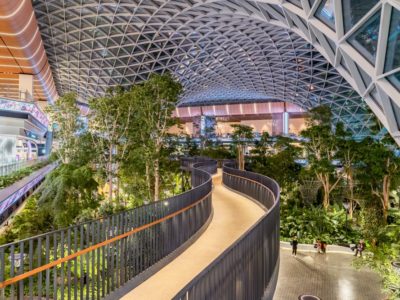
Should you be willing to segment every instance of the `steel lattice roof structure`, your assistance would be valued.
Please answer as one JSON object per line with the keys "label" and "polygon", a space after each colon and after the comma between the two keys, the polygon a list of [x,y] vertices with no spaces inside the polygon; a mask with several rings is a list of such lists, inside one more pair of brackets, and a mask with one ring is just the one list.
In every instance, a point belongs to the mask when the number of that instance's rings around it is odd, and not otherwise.
{"label": "steel lattice roof structure", "polygon": [[234,102],[283,101],[295,103],[306,109],[322,104],[331,106],[335,117],[349,126],[355,135],[362,135],[371,117],[367,107],[371,108],[393,136],[400,142],[400,2],[396,0],[177,0],[33,0],[33,7],[58,94],[72,91],[77,93],[81,102],[102,94],[108,87],[118,85],[127,86],[146,79],[152,73],[170,71],[181,81],[185,89],[180,105],[192,105]]}

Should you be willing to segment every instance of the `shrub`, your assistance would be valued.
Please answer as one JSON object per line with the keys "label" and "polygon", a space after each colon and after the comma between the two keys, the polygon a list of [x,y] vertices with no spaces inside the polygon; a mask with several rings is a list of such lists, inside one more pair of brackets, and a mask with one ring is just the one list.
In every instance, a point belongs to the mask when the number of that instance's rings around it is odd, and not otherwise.
{"label": "shrub", "polygon": [[282,203],[281,208],[281,237],[283,240],[287,240],[296,235],[298,235],[301,243],[313,243],[316,239],[320,239],[330,244],[349,244],[358,240],[359,236],[357,232],[351,228],[346,226],[346,212],[342,209],[334,205],[329,211],[325,211],[322,207],[310,206],[300,206],[294,203]]}

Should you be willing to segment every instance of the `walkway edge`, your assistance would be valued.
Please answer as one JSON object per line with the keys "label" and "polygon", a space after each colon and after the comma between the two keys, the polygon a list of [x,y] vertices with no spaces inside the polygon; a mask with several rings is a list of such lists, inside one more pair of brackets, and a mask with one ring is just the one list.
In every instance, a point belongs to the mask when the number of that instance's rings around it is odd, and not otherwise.
{"label": "walkway edge", "polygon": [[244,197],[251,201],[258,206],[267,213],[268,213],[268,209],[263,205],[251,197],[245,194],[233,189],[229,187],[223,183],[222,182],[222,186],[227,189]]}
{"label": "walkway edge", "polygon": [[145,271],[133,278],[129,281],[104,298],[106,300],[113,300],[121,298],[133,290],[138,286],[155,274],[179,256],[197,240],[204,232],[208,227],[212,220],[214,215],[214,210],[212,209],[209,217],[206,223],[189,239],[178,248],[155,264],[147,269]]}

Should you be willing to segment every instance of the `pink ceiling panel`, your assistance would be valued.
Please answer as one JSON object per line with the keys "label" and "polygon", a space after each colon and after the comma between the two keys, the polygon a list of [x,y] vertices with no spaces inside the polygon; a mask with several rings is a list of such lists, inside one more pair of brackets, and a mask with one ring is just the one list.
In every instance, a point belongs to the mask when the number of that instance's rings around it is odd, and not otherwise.
{"label": "pink ceiling panel", "polygon": [[292,103],[286,103],[286,108],[287,112],[297,113],[302,112],[304,112],[304,110],[300,107],[299,106]]}
{"label": "pink ceiling panel", "polygon": [[284,103],[282,102],[273,102],[268,104],[272,105],[271,106],[271,113],[280,113],[284,112]]}
{"label": "pink ceiling panel", "polygon": [[214,106],[215,108],[215,116],[223,116],[227,114],[227,110],[226,105],[216,105]]}
{"label": "pink ceiling panel", "polygon": [[257,103],[256,106],[256,114],[266,114],[270,112],[269,110],[268,103]]}
{"label": "pink ceiling panel", "polygon": [[188,107],[188,109],[190,116],[200,116],[201,114],[201,107]]}
{"label": "pink ceiling panel", "polygon": [[252,104],[242,104],[242,113],[245,114],[254,114],[255,112],[254,105]]}
{"label": "pink ceiling panel", "polygon": [[204,106],[202,107],[203,115],[208,116],[213,116],[215,115],[214,112],[213,106]]}
{"label": "pink ceiling panel", "polygon": [[231,104],[233,105],[229,105],[229,115],[240,115],[241,113],[240,104]]}

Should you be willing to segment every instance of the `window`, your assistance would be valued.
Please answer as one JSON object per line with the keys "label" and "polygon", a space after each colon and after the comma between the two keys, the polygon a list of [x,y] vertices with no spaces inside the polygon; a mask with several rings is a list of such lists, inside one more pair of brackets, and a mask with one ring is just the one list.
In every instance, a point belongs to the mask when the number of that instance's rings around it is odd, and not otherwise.
{"label": "window", "polygon": [[356,49],[360,51],[361,54],[373,64],[375,64],[375,61],[377,48],[379,33],[380,17],[381,13],[380,10],[375,14],[363,25],[356,32],[350,36],[349,41]]}

